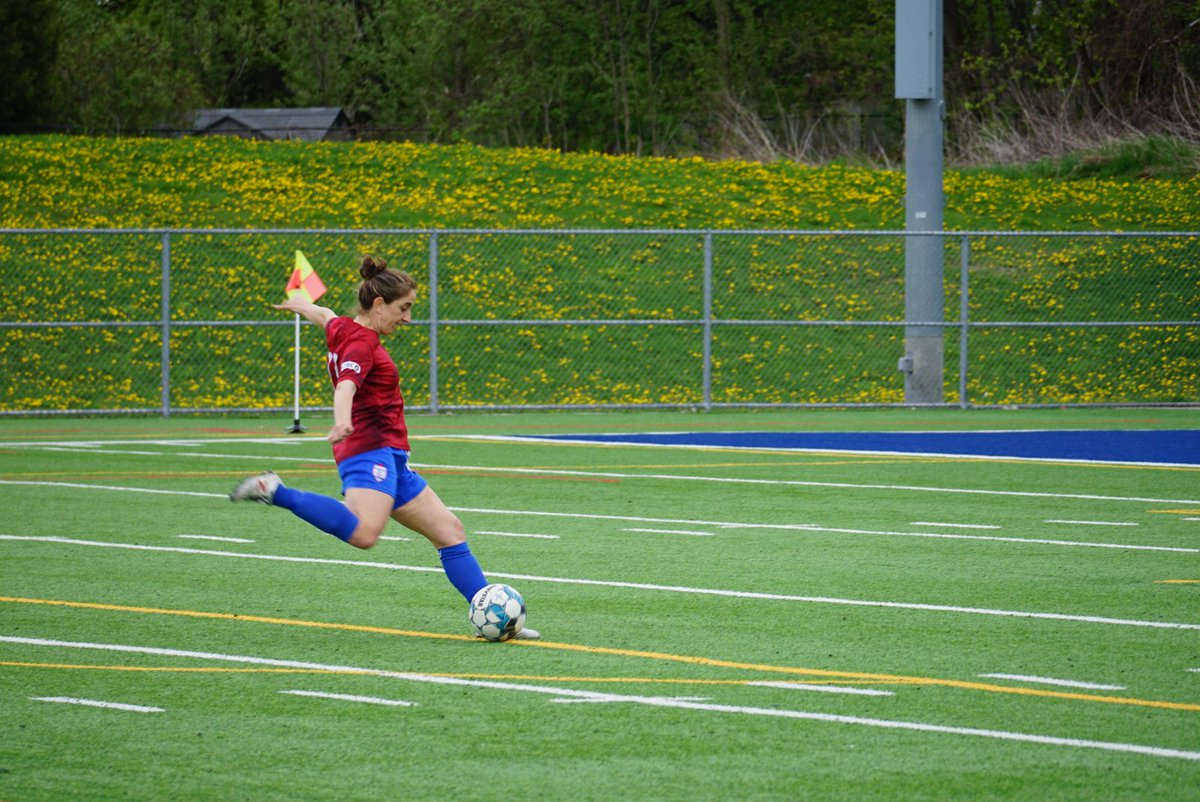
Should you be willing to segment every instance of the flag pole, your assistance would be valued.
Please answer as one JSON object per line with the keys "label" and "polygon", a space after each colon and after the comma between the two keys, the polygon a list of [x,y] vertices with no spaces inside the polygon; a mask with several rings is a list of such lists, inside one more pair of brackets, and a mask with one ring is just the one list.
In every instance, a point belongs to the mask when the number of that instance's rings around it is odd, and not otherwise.
{"label": "flag pole", "polygon": [[301,319],[300,315],[296,313],[294,332],[294,419],[292,427],[286,433],[302,433],[306,431],[305,427],[301,426],[300,418],[300,335]]}
{"label": "flag pole", "polygon": [[[288,298],[300,297],[312,304],[326,292],[326,288],[302,252],[295,250],[295,267],[285,289]],[[301,339],[301,314],[295,313],[294,342],[294,418],[292,427],[286,431],[289,433],[302,433],[306,431],[300,424],[300,361]]]}

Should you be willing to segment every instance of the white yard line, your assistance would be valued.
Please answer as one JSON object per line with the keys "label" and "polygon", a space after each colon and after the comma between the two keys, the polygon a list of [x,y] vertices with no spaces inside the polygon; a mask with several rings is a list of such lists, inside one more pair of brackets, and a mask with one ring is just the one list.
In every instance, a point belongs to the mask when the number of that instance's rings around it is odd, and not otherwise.
{"label": "white yard line", "polygon": [[216,445],[224,443],[250,443],[255,444],[291,446],[322,443],[328,445],[323,435],[313,435],[306,437],[280,437],[264,436],[181,438],[126,439],[71,440],[24,441],[12,441],[0,442],[0,447],[13,448],[59,447],[66,448],[94,448],[106,446],[146,446],[150,445],[166,447],[195,447]]}
{"label": "white yard line", "polygon": [[1122,691],[1128,689],[1124,686],[1107,684],[1103,684],[1026,675],[1001,673],[988,673],[977,675],[982,678],[1001,679],[1038,684],[1095,690]]}
{"label": "white yard line", "polygon": [[[1187,623],[1116,618],[1098,616],[969,607],[963,606],[781,594],[617,581],[494,572],[489,572],[489,577],[535,582],[543,582],[568,585],[597,586],[711,596],[861,607],[1046,620],[1159,629],[1200,630],[1200,623]],[[433,573],[443,573],[441,568],[363,561],[249,553],[75,539],[55,536],[21,536],[0,534],[0,541],[37,542],[77,546],[123,549],[165,553],[323,565],[329,565]]]}
{"label": "white yard line", "polygon": [[[1044,492],[1040,491],[1017,491],[971,488],[956,488],[901,485],[823,482],[813,481],[702,476],[674,474],[655,474],[612,471],[587,471],[541,468],[527,468],[496,466],[473,466],[414,463],[409,464],[415,469],[588,477],[603,478],[636,479],[778,486],[819,487],[858,490],[877,490],[905,492],[923,492],[1014,497],[1051,498],[1124,502],[1200,505],[1200,500]],[[185,456],[201,458],[309,462],[323,461],[333,465],[329,456],[313,457],[294,457],[232,454],[205,452],[175,452],[127,451],[117,450],[109,453],[155,456]],[[88,454],[99,453],[90,449],[77,449],[39,444],[16,444],[29,449],[75,450]]]}
{"label": "white yard line", "polygon": [[773,688],[793,690],[852,695],[871,696],[893,696],[894,692],[868,688],[862,688],[846,686],[813,684],[781,681],[763,681],[759,682],[746,682],[748,686]]}
{"label": "white yard line", "polygon": [[586,471],[534,468],[441,465],[410,463],[414,469],[454,470],[468,472],[491,472],[629,479],[653,479],[658,480],[793,487],[817,487],[862,490],[898,491],[904,493],[921,492],[1012,497],[1071,499],[1076,500],[1200,505],[1200,500],[1101,495],[1095,494],[1054,493],[1039,491],[1015,491],[969,488],[956,488],[904,485],[824,482],[813,481],[700,476],[692,475],[635,473],[608,471]]}
{"label": "white yard line", "polygon": [[[531,510],[505,510],[485,508],[450,507],[457,512],[476,512],[490,514],[528,516],[549,516],[585,520],[607,520],[665,524],[704,525],[726,528],[736,528],[902,537],[991,541],[1092,548],[1198,554],[1200,548],[1144,545],[1140,544],[1090,542],[1039,538],[1027,538],[945,533],[931,533],[825,527],[814,524],[775,524],[647,517],[555,512]],[[0,480],[0,485],[71,488],[161,495],[228,499],[228,494],[79,483],[15,480]],[[1162,503],[1177,503],[1167,500],[1156,500]],[[1195,504],[1200,502],[1177,502]]]}
{"label": "white yard line", "polygon": [[161,495],[228,499],[228,494],[205,492],[157,489],[82,483],[34,481],[0,480],[0,485],[20,486],[62,487],[78,489],[101,490],[115,491]]}
{"label": "white yard line", "polygon": [[202,535],[181,534],[176,536],[177,538],[184,539],[212,541],[245,544],[253,544],[256,540],[244,538]]}
{"label": "white yard line", "polygon": [[1045,746],[1094,750],[1200,762],[1200,752],[1141,744],[1091,740],[961,726],[951,726],[914,721],[893,720],[795,710],[709,703],[669,697],[614,694],[542,685],[465,679],[268,658],[128,645],[64,641],[0,635],[0,642],[58,648],[73,648],[132,653],[335,672],[355,672],[414,682],[541,694],[557,698],[629,703],[655,707],[736,715],[814,721],[846,725],[964,737],[975,737]]}
{"label": "white yard line", "polygon": [[387,706],[404,707],[416,706],[415,702],[366,696],[320,692],[301,690],[280,690],[280,694],[363,703]]}
{"label": "white yard line", "polygon": [[1136,522],[1119,522],[1086,520],[1075,520],[1047,519],[1044,523],[1057,524],[1118,527],[1135,527],[1140,525]]}
{"label": "white yard line", "polygon": [[1006,536],[983,536],[959,534],[858,530],[842,528],[810,527],[810,531],[884,536],[987,541],[1089,548],[1115,549],[1125,551],[1143,551],[1200,554],[1200,548],[1191,547],[1159,546],[1139,544],[1066,540],[1046,538],[1029,538]]}
{"label": "white yard line", "polygon": [[711,537],[716,535],[711,532],[706,532],[689,530],[669,529],[639,528],[624,528],[622,531],[642,533],[669,534],[673,534],[703,537]]}
{"label": "white yard line", "polygon": [[921,526],[955,528],[982,530],[999,530],[1002,526],[996,525],[961,523],[930,522],[919,521],[909,523],[913,526]]}
{"label": "white yard line", "polygon": [[534,510],[508,510],[488,508],[451,507],[455,512],[538,517],[556,517],[581,520],[599,520],[663,524],[715,526],[724,529],[760,529],[765,530],[882,536],[1006,542],[1126,550],[1140,550],[1200,554],[1200,548],[1188,547],[1156,546],[1136,544],[1091,542],[1048,539],[941,533],[904,532],[887,530],[869,530],[833,527],[824,527],[813,524],[773,524],[687,519],[678,519],[581,513],[569,513]]}
{"label": "white yard line", "polygon": [[527,533],[520,533],[499,531],[487,530],[473,529],[470,534],[480,534],[505,537],[541,539],[560,539],[559,535]]}
{"label": "white yard line", "polygon": [[[598,695],[592,697],[578,698],[552,698],[548,700],[553,703],[566,704],[627,702],[627,699],[616,695]],[[709,702],[711,697],[683,696],[659,696],[657,697],[639,697],[646,700],[659,700],[689,702]]]}
{"label": "white yard line", "polygon": [[332,469],[336,464],[328,454],[314,457],[303,456],[230,454],[226,453],[174,451],[150,451],[146,450],[89,448],[83,449],[55,446],[38,446],[35,450],[72,453],[137,456],[178,457],[191,457],[209,459],[224,459],[246,461],[299,462],[311,463],[318,462],[327,462]]}
{"label": "white yard line", "polygon": [[68,697],[29,697],[34,701],[68,704],[133,712],[148,713],[165,712],[164,708],[94,700],[88,699]]}

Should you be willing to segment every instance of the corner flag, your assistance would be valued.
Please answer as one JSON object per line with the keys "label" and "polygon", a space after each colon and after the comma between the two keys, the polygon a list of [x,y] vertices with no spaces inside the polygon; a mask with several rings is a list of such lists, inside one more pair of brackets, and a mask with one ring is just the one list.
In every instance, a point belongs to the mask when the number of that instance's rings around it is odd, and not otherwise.
{"label": "corner flag", "polygon": [[298,295],[313,303],[326,292],[326,288],[302,252],[298,250],[295,253],[295,267],[286,287],[286,295],[290,299]]}
{"label": "corner flag", "polygon": [[[285,290],[288,300],[300,296],[312,304],[326,292],[326,288],[302,252],[298,250],[295,253],[295,266]],[[301,317],[298,312],[295,316],[294,351],[294,422],[288,433],[301,433],[305,431],[300,422],[300,331]]]}

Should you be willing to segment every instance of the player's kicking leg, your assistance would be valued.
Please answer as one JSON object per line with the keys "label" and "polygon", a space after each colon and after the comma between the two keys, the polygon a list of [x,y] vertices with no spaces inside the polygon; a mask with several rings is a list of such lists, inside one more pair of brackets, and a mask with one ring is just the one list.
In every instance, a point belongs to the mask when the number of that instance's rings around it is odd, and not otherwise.
{"label": "player's kicking leg", "polygon": [[[464,527],[456,515],[447,508],[431,487],[425,486],[414,498],[392,512],[392,518],[407,528],[424,536],[437,548],[448,579],[469,602],[488,583],[476,559],[471,552],[466,540]],[[538,631],[527,626],[513,638],[531,640],[540,638]]]}

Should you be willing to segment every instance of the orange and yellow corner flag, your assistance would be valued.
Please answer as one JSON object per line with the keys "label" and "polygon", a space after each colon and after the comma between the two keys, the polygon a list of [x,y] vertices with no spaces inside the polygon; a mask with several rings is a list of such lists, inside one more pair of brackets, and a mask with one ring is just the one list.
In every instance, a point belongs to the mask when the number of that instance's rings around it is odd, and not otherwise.
{"label": "orange and yellow corner flag", "polygon": [[326,288],[302,252],[298,250],[295,253],[295,267],[286,287],[286,295],[290,299],[298,295],[313,303],[326,292]]}

